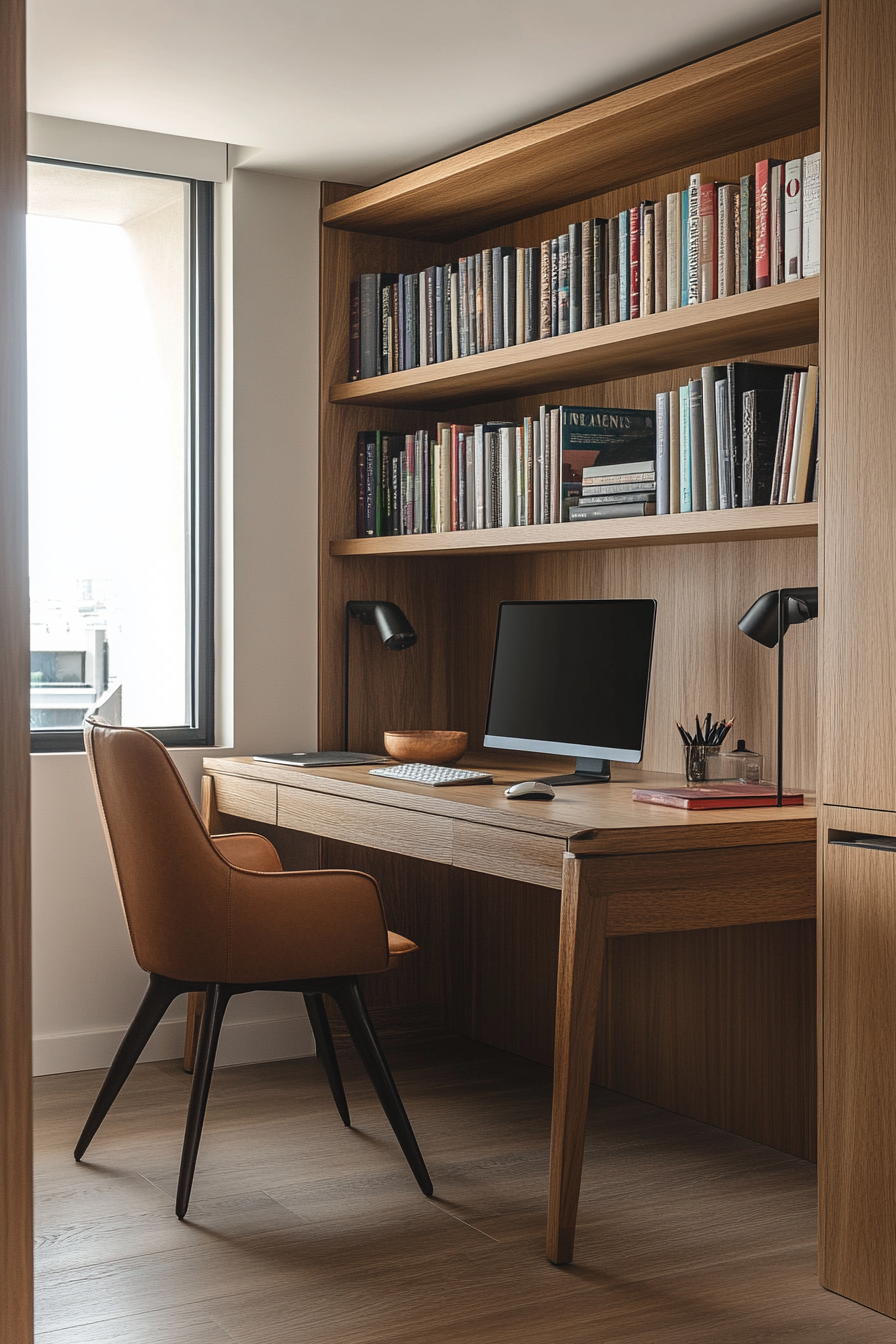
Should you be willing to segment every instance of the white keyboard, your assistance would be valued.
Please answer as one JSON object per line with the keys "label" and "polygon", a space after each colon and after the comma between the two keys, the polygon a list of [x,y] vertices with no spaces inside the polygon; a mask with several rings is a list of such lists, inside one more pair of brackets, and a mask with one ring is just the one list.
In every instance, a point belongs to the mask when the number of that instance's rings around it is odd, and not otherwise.
{"label": "white keyboard", "polygon": [[434,787],[469,784],[493,783],[492,776],[485,772],[460,769],[452,767],[426,764],[409,763],[383,768],[371,769],[370,774]]}

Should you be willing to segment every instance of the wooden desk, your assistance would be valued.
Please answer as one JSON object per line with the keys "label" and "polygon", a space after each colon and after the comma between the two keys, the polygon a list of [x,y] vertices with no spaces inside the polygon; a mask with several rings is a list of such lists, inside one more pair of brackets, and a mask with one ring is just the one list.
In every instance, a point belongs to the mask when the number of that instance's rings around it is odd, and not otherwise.
{"label": "wooden desk", "polygon": [[635,783],[674,784],[681,779],[615,766],[613,784],[559,789],[552,803],[509,801],[503,795],[507,785],[532,776],[532,770],[492,768],[495,784],[432,789],[371,776],[367,767],[309,770],[254,762],[248,758],[209,758],[204,761],[203,806],[208,828],[215,834],[218,812],[560,891],[561,913],[556,1019],[547,1257],[558,1265],[572,1260],[581,1174],[590,1071],[606,937],[813,918],[815,914],[815,808],[808,806],[777,809],[744,809],[694,813],[632,802],[631,791]]}

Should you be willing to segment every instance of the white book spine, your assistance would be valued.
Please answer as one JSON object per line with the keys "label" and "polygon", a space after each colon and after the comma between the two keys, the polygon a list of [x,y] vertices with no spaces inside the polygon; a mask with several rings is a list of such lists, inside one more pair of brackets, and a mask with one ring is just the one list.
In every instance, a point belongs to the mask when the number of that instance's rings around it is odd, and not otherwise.
{"label": "white book spine", "polygon": [[441,436],[440,471],[439,482],[440,525],[439,531],[444,532],[451,531],[451,429],[443,429]]}
{"label": "white book spine", "polygon": [[484,444],[484,427],[481,423],[474,426],[474,483],[475,529],[482,529],[486,528],[485,509],[485,467]]}
{"label": "white book spine", "polygon": [[680,308],[681,288],[681,238],[680,234],[681,222],[680,193],[675,192],[667,194],[666,209],[666,304],[667,310]]}
{"label": "white book spine", "polygon": [[786,283],[802,279],[802,160],[799,158],[788,161],[785,166],[784,191],[784,277]]}
{"label": "white book spine", "polygon": [[516,491],[515,484],[515,433],[513,427],[501,427],[500,432],[500,503],[499,526],[505,527],[514,525],[514,507]]}
{"label": "white book spine", "polygon": [[560,413],[559,408],[552,408],[550,415],[550,457],[549,464],[550,478],[551,522],[561,522],[562,488],[562,473],[561,452]]}
{"label": "white book spine", "polygon": [[669,405],[669,514],[677,514],[681,512],[680,466],[680,418],[677,397],[677,392],[673,390],[668,393]]}
{"label": "white book spine", "polygon": [[699,199],[701,180],[701,174],[692,174],[690,178],[688,198],[688,305],[700,304],[700,285],[699,242],[700,232],[699,209]]}
{"label": "white book spine", "polygon": [[806,277],[818,275],[820,271],[821,203],[821,189],[820,152],[804,157],[802,179],[802,275]]}
{"label": "white book spine", "polygon": [[468,433],[464,438],[465,495],[465,518],[466,528],[472,530],[476,528],[474,443],[474,435]]}
{"label": "white book spine", "polygon": [[543,462],[540,421],[533,419],[532,427],[533,461],[533,518],[535,524],[543,524],[545,521],[543,505]]}
{"label": "white book spine", "polygon": [[727,377],[715,381],[714,393],[719,489],[719,508],[726,509],[733,507],[730,472],[729,422],[727,404],[728,400]]}
{"label": "white book spine", "polygon": [[796,488],[798,472],[798,465],[799,447],[803,429],[803,424],[806,407],[806,396],[809,379],[807,375],[803,374],[800,380],[792,449],[789,465],[787,482],[782,484],[781,494],[782,502],[791,503],[796,502]]}
{"label": "white book spine", "polygon": [[770,208],[769,213],[770,224],[769,235],[769,264],[770,284],[775,285],[783,282],[783,228],[782,205],[782,164],[776,164],[771,169],[769,179]]}
{"label": "white book spine", "polygon": [[715,379],[716,371],[714,366],[704,366],[701,371],[702,387],[702,404],[704,439],[705,489],[706,510],[717,510],[720,506],[715,405]]}

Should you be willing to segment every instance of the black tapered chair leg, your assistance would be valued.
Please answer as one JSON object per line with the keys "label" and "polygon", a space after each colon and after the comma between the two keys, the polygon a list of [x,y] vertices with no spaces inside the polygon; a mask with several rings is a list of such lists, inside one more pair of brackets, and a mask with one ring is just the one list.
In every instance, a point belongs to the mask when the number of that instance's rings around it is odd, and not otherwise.
{"label": "black tapered chair leg", "polygon": [[316,1044],[318,1056],[324,1068],[335,1104],[345,1126],[350,1127],[350,1114],[324,1003],[321,995],[306,993],[304,997]]}
{"label": "black tapered chair leg", "polygon": [[207,988],[184,1137],[176,1200],[176,1213],[179,1220],[184,1218],[188,1208],[206,1107],[220,1032],[227,1005],[231,996],[230,986],[213,983]]}
{"label": "black tapered chair leg", "polygon": [[139,1008],[118,1049],[74,1150],[75,1159],[80,1160],[109,1110],[166,1010],[177,996],[185,991],[181,982],[150,973],[149,983]]}
{"label": "black tapered chair leg", "polygon": [[332,992],[342,1013],[356,1048],[408,1163],[422,1192],[429,1197],[433,1192],[432,1183],[414,1133],[380,1045],[356,980],[348,980]]}

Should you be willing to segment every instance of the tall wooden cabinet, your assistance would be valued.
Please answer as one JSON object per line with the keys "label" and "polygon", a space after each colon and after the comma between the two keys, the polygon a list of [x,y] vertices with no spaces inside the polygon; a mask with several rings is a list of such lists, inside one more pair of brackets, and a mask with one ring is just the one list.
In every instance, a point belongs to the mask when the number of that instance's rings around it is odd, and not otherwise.
{"label": "tall wooden cabinet", "polygon": [[893,744],[896,709],[896,271],[893,264],[892,221],[896,216],[896,7],[884,0],[829,0],[825,17],[823,149],[825,220],[822,322],[825,447],[820,557],[824,577],[820,655],[822,724],[819,784],[821,897],[820,908],[820,1270],[823,1285],[896,1317],[896,751]]}

